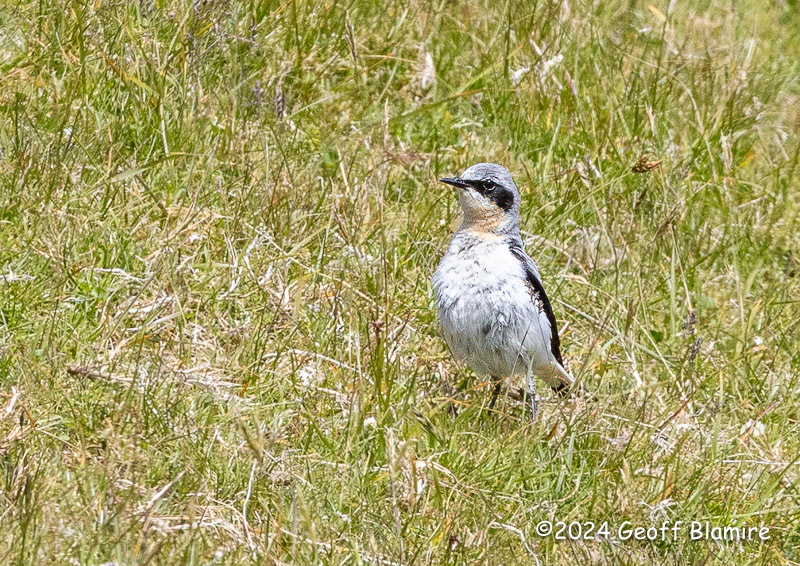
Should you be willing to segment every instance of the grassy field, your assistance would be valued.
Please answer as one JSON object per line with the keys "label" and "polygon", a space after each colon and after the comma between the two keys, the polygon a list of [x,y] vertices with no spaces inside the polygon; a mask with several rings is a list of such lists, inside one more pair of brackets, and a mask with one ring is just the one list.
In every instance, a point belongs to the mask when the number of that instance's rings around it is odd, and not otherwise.
{"label": "grassy field", "polygon": [[[793,0],[707,2],[567,1],[299,1],[295,2],[4,0],[0,4],[0,562],[11,564],[799,564],[800,549],[800,10]],[[564,356],[586,392],[565,402],[546,397],[540,420],[532,425],[521,402],[505,396],[490,415],[488,383],[451,359],[437,328],[429,279],[460,217],[454,195],[436,181],[480,160],[506,164],[521,187],[523,236],[544,277],[561,328]],[[621,540],[618,528],[678,521],[769,528],[769,539],[732,543],[690,539],[688,530],[652,541]],[[609,523],[604,540],[561,540],[536,533],[543,520]]]}

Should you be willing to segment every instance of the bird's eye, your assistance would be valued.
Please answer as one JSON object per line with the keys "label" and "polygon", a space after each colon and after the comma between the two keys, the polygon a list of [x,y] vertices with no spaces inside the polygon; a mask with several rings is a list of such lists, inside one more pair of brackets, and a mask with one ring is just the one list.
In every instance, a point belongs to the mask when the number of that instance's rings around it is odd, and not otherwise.
{"label": "bird's eye", "polygon": [[496,186],[494,182],[492,181],[482,181],[480,185],[480,189],[484,192],[488,193],[493,192]]}

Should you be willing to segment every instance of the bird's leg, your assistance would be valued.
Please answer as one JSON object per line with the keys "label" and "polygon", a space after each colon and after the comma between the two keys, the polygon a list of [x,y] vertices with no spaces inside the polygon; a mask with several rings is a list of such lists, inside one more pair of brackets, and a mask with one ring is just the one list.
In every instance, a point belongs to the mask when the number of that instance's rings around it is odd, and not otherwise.
{"label": "bird's leg", "polygon": [[539,413],[539,401],[536,395],[535,382],[535,377],[531,371],[529,370],[526,377],[527,383],[527,393],[530,399],[532,420],[535,423],[538,419]]}
{"label": "bird's leg", "polygon": [[489,409],[493,409],[498,397],[502,387],[502,378],[497,377],[495,376],[491,376],[491,379],[494,385],[492,392],[492,397],[489,405]]}

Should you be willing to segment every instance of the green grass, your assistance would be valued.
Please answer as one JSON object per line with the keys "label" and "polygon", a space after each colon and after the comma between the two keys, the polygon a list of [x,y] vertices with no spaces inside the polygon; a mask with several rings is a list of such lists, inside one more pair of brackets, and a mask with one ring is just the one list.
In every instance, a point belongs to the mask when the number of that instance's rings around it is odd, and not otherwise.
{"label": "green grass", "polygon": [[[362,564],[800,564],[800,138],[800,13],[796,2],[485,2],[155,2],[0,2],[0,562],[18,564]],[[522,222],[529,253],[537,261],[560,323],[564,354],[587,394],[566,402],[548,398],[539,421],[531,426],[522,403],[505,397],[496,416],[487,415],[488,385],[452,361],[438,332],[429,280],[459,218],[454,196],[435,180],[481,160],[510,167],[523,193]],[[770,527],[770,540],[727,545],[709,541],[561,541],[535,534],[542,519],[659,525],[664,519]],[[630,171],[641,155],[662,163],[645,174]]]}

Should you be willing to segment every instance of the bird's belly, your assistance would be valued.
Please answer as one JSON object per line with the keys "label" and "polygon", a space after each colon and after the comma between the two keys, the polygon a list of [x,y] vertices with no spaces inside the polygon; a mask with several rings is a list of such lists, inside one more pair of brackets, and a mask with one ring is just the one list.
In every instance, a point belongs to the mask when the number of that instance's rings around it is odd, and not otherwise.
{"label": "bird's belly", "polygon": [[542,320],[546,321],[532,297],[523,277],[524,273],[515,257],[503,262],[502,251],[488,256],[483,261],[479,259],[443,261],[434,277],[434,288],[437,299],[437,309],[444,336],[454,357],[465,362],[477,373],[502,377],[526,373],[530,365],[547,358],[549,353],[549,325],[542,327]]}

